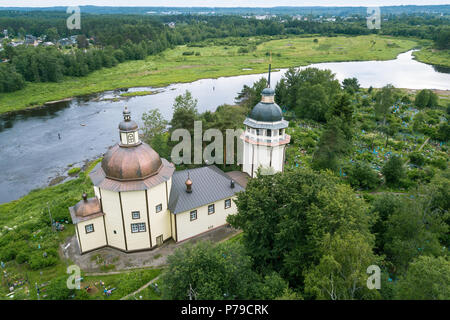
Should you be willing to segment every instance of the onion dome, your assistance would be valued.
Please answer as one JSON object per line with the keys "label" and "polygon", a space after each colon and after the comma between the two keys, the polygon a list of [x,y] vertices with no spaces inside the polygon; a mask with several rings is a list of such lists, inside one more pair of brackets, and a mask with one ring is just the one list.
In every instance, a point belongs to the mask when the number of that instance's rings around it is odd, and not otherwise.
{"label": "onion dome", "polygon": [[249,118],[256,121],[267,122],[277,122],[283,120],[282,112],[281,108],[275,103],[274,97],[275,93],[273,89],[268,87],[262,91],[262,98],[260,102],[253,108],[249,116]]}
{"label": "onion dome", "polygon": [[191,179],[190,180],[189,171],[188,173],[188,177],[185,183],[186,187],[186,191],[187,193],[191,193],[192,191],[192,185],[193,183]]}
{"label": "onion dome", "polygon": [[133,147],[127,147],[117,144],[106,153],[102,161],[102,168],[104,171],[107,178],[118,180],[139,180],[144,179],[159,172],[160,167],[162,166],[162,162],[157,152],[148,145],[144,143],[138,145]]}
{"label": "onion dome", "polygon": [[158,173],[162,165],[162,161],[158,153],[147,144],[143,143],[139,140],[138,130],[138,126],[131,118],[130,113],[126,107],[123,113],[125,119],[119,125],[121,142],[108,150],[103,159],[101,165],[106,177],[114,180],[125,181],[142,180]]}
{"label": "onion dome", "polygon": [[96,197],[88,199],[86,193],[83,193],[83,197],[82,195],[83,200],[79,201],[73,208],[74,212],[75,215],[79,217],[86,217],[101,212],[101,206],[99,201]]}

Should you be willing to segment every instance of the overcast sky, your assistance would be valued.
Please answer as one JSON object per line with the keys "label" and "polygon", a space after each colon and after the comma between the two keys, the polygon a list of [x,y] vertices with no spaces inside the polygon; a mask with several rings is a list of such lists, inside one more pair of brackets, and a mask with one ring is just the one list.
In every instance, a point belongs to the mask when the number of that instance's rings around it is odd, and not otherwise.
{"label": "overcast sky", "polygon": [[361,0],[317,0],[313,1],[303,0],[240,0],[236,1],[230,0],[137,0],[19,0],[0,0],[0,6],[27,7],[71,6],[80,5],[113,6],[176,6],[183,7],[187,6],[191,7],[195,6],[216,7],[262,7],[285,6],[378,6],[401,5],[406,5],[410,4],[417,5],[450,4],[450,0],[369,0],[365,1]]}

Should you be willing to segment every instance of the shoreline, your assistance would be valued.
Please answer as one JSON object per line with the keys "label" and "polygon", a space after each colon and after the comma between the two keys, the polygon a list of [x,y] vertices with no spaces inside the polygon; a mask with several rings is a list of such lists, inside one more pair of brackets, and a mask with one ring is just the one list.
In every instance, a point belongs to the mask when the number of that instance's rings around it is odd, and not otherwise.
{"label": "shoreline", "polygon": [[[100,87],[99,89],[93,88],[91,92],[89,88],[86,93],[76,94],[70,94],[70,97],[65,97],[36,104],[32,104],[7,111],[0,111],[0,116],[11,114],[25,110],[29,110],[44,107],[49,104],[54,104],[71,100],[93,94],[100,94],[109,91],[144,87],[163,88],[175,84],[182,84],[189,83],[205,79],[214,79],[232,77],[244,75],[251,75],[262,74],[267,70],[260,65],[249,65],[253,63],[249,60],[246,64],[251,63],[248,65],[234,65],[230,68],[222,70],[223,65],[216,66],[207,63],[206,59],[204,64],[200,66],[206,69],[201,76],[193,75],[192,77],[188,75],[174,81],[162,79],[162,81],[157,79],[148,79],[154,83],[152,84],[141,85],[146,80],[143,78],[137,78],[129,85],[114,85],[110,86],[101,83],[97,84],[94,82],[94,87]],[[315,55],[303,57],[307,61],[299,61],[294,64],[292,60],[302,58],[301,56],[297,57],[288,57],[288,61],[281,61],[277,70],[283,69],[303,67],[313,64],[326,63],[353,62],[384,61],[395,60],[398,55],[415,49],[418,45],[407,48],[403,47],[394,57],[384,58],[381,56],[387,52],[380,52],[375,59],[366,55],[367,59],[352,59],[352,57],[342,59],[330,58],[327,56],[323,59],[319,61],[314,61]],[[418,40],[412,39],[394,38],[387,36],[376,36],[380,39],[394,39],[399,41],[403,41],[407,40],[413,42]],[[51,86],[56,84],[50,83],[29,83],[28,86],[47,85]],[[152,56],[150,59],[142,60],[145,64],[158,62],[151,59],[158,59]],[[119,65],[125,68],[125,64],[138,64],[142,61],[129,61]],[[179,70],[181,66],[169,66],[175,70]],[[104,69],[98,71],[100,72],[107,72],[112,69]],[[354,36],[350,38],[367,37],[365,36]],[[85,87],[90,84],[80,84]],[[174,62],[169,59],[169,64]],[[247,68],[251,68],[251,70],[243,70]],[[213,67],[212,71],[207,69]],[[329,37],[322,37],[328,40]],[[235,71],[233,67],[238,67]],[[272,41],[268,41],[264,43],[269,43]],[[170,73],[171,69],[166,71]],[[47,90],[52,88],[43,88]],[[86,78],[93,76],[89,75]],[[348,38],[343,36],[341,38]],[[27,90],[25,88],[20,90]]]}

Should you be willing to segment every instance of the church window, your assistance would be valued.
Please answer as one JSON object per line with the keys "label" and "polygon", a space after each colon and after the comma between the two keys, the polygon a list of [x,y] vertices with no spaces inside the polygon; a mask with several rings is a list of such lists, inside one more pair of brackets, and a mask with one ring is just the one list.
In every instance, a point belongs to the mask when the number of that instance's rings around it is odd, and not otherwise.
{"label": "church window", "polygon": [[283,130],[281,128],[279,131],[279,135],[282,135],[283,134]]}
{"label": "church window", "polygon": [[94,232],[94,225],[92,224],[88,224],[90,225],[86,225],[85,228],[86,234]]}
{"label": "church window", "polygon": [[212,204],[208,206],[208,214],[213,214],[215,212],[215,208],[214,204]]}
{"label": "church window", "polygon": [[131,224],[131,232],[134,233],[142,232],[146,232],[146,227],[145,223],[133,223],[135,224]]}
{"label": "church window", "polygon": [[196,220],[197,218],[197,210],[194,210],[190,212],[190,221]]}
{"label": "church window", "polygon": [[267,129],[267,136],[270,136],[268,137],[272,136],[272,132],[271,129]]}
{"label": "church window", "polygon": [[138,211],[133,211],[132,214],[132,219],[140,219],[140,212]]}
{"label": "church window", "polygon": [[227,199],[226,201],[225,199],[225,209],[227,209],[231,207],[231,199]]}
{"label": "church window", "polygon": [[163,211],[162,210],[162,204],[158,204],[156,207],[156,213]]}

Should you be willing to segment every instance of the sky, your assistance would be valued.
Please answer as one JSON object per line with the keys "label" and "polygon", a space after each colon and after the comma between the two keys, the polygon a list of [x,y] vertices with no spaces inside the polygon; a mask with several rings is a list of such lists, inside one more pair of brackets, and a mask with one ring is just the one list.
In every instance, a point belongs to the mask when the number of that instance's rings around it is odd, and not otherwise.
{"label": "sky", "polygon": [[78,6],[85,5],[108,6],[161,6],[196,7],[200,6],[209,7],[262,7],[285,6],[380,6],[403,5],[425,5],[450,4],[450,0],[370,0],[366,1],[360,0],[317,0],[313,1],[309,0],[219,0],[123,0],[19,0],[0,0],[0,6],[7,7],[40,7],[63,6]]}

